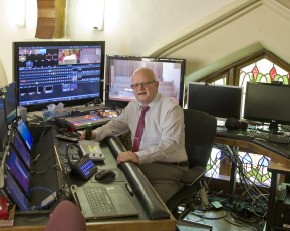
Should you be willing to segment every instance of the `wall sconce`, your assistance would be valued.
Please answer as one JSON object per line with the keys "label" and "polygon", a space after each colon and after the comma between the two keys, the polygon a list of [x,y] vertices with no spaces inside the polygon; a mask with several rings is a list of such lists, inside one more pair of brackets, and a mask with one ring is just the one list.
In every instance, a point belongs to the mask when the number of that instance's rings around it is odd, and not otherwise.
{"label": "wall sconce", "polygon": [[15,8],[13,8],[15,14],[14,15],[15,22],[15,26],[20,27],[26,27],[26,0],[14,0],[14,4]]}
{"label": "wall sconce", "polygon": [[101,30],[101,32],[104,28],[104,1],[106,0],[92,0],[91,4],[92,14],[93,29],[96,30]]}

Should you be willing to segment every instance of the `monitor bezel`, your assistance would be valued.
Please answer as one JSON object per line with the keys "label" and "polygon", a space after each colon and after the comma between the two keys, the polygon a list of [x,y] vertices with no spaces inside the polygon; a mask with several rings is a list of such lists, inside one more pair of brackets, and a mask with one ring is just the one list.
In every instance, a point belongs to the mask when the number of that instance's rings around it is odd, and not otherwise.
{"label": "monitor bezel", "polygon": [[186,59],[174,58],[165,58],[155,57],[135,56],[115,55],[106,55],[106,59],[105,78],[105,105],[108,106],[112,107],[117,106],[115,107],[123,108],[127,106],[130,101],[126,101],[112,100],[109,99],[109,73],[110,61],[111,59],[126,60],[138,61],[159,62],[181,63],[181,74],[180,85],[179,104],[182,108],[183,107],[184,95],[184,81],[186,66]]}
{"label": "monitor bezel", "polygon": [[[188,82],[187,102],[187,108],[191,109],[188,106],[189,106],[190,98],[190,91],[189,93],[190,86],[191,84],[203,86],[216,87],[231,88],[236,89],[240,89],[241,101],[240,105],[240,109],[239,118],[234,118],[240,120],[242,118],[243,100],[243,87],[230,85],[211,84],[210,84],[202,82]],[[229,118],[225,118],[213,115],[214,116],[215,116],[217,120],[221,121],[225,121]],[[209,114],[211,113],[207,112],[205,113],[209,113]]]}
{"label": "monitor bezel", "polygon": [[[12,82],[8,84],[7,85],[3,86],[0,87],[1,90],[4,95],[5,98],[4,97],[4,102],[6,117],[7,124],[10,124],[14,122],[17,117],[17,96],[18,92],[17,88],[17,84],[14,80],[14,82]],[[8,121],[8,117],[7,113],[8,113],[6,109],[6,105],[7,103],[5,99],[6,99],[7,98],[7,94],[4,93],[7,92],[7,86],[8,87],[13,86],[11,85],[15,85],[15,89],[14,87],[15,93],[15,112],[13,113],[14,115],[13,119],[12,119]],[[3,91],[4,86],[5,87],[6,89],[6,91]]]}
{"label": "monitor bezel", "polygon": [[[23,193],[27,193],[31,186],[31,182],[33,182],[32,178],[31,178],[32,176],[27,168],[25,163],[23,162],[21,156],[20,158],[16,150],[10,145],[7,149],[4,161],[5,166],[14,179],[17,183],[18,185],[21,189]],[[9,167],[8,164],[9,158],[10,160],[11,151],[13,151],[16,156],[19,160],[22,165],[23,165],[25,169],[28,173],[28,174],[29,180],[28,178],[27,192],[25,189],[18,180],[12,172]]]}
{"label": "monitor bezel", "polygon": [[7,142],[8,128],[7,119],[5,105],[4,99],[2,97],[3,93],[1,91],[0,94],[0,98],[1,96],[0,102],[2,99],[3,105],[3,109],[5,120],[5,124],[0,125],[1,127],[1,128],[5,129],[6,127],[6,131],[3,132],[4,135],[3,136],[4,140],[3,138],[3,141],[1,136],[0,145],[0,152],[4,152],[5,150],[5,149]]}
{"label": "monitor bezel", "polygon": [[[105,57],[105,41],[36,41],[30,42],[16,41],[18,42],[13,42],[12,47],[12,55],[13,53],[12,62],[12,75],[13,81],[17,82],[16,86],[18,90],[17,93],[17,105],[19,105],[19,80],[18,55],[19,47],[40,46],[76,46],[85,45],[83,46],[90,45],[101,45],[101,61],[100,84],[100,94],[99,98],[103,98],[104,79]],[[73,100],[67,100],[61,102],[68,107],[72,106],[81,105],[85,104],[92,101],[95,97],[83,99]],[[44,108],[51,103],[42,103],[44,104],[39,104],[25,105],[29,112],[30,111],[40,110]]]}
{"label": "monitor bezel", "polygon": [[[12,145],[18,155],[21,159],[25,165],[28,171],[30,171],[30,170],[32,166],[32,158],[31,153],[26,144],[25,144],[21,135],[17,130],[18,129],[14,128],[11,130],[10,137],[11,135],[10,141],[10,145]],[[17,136],[24,147],[28,153],[30,158],[29,160],[30,166],[27,166],[26,162],[23,159],[21,155],[16,148],[14,144],[15,138],[15,136]]]}
{"label": "monitor bezel", "polygon": [[249,98],[248,93],[249,95],[248,87],[250,84],[254,86],[255,85],[265,85],[273,87],[288,87],[289,89],[289,96],[290,94],[290,85],[280,84],[266,83],[256,82],[252,82],[248,81],[247,84],[246,92],[245,97],[244,114],[244,119],[247,120],[256,121],[264,123],[273,123],[285,125],[290,125],[290,117],[288,121],[286,120],[277,119],[273,118],[266,118],[249,116],[245,113],[247,113],[247,105],[248,107],[247,101]]}

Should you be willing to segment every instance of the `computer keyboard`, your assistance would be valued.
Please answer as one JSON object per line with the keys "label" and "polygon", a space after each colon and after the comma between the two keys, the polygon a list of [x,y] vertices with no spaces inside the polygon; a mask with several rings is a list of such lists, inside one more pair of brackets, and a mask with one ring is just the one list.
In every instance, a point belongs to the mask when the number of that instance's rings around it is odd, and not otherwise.
{"label": "computer keyboard", "polygon": [[288,136],[280,135],[269,133],[263,133],[252,131],[240,131],[238,132],[242,135],[249,136],[256,138],[260,138],[265,140],[269,142],[280,143],[284,144],[288,144],[290,140],[290,138]]}
{"label": "computer keyboard", "polygon": [[87,198],[90,202],[90,206],[92,211],[94,214],[105,213],[111,213],[116,212],[116,210],[108,195],[108,194],[105,189],[106,188],[84,188],[85,193]]}

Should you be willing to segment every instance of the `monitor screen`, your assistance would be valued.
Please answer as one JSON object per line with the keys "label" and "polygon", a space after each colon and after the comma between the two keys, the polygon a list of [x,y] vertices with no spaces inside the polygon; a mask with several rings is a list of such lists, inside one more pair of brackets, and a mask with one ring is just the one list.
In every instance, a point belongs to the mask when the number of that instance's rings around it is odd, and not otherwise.
{"label": "monitor screen", "polygon": [[92,98],[98,97],[102,98],[103,90],[104,55],[105,49],[105,41],[85,41],[53,42],[42,42],[13,42],[13,76],[19,89],[17,98],[20,106],[30,107],[33,105],[47,105],[53,103],[57,103],[61,101],[67,105],[82,104],[92,100]]}
{"label": "monitor screen", "polygon": [[134,71],[142,67],[146,67],[153,70],[159,83],[159,92],[169,97],[174,101],[181,106],[183,106],[183,93],[184,85],[185,63],[185,59],[156,58],[130,56],[126,56],[106,55],[106,91],[105,104],[110,107],[114,102],[119,107],[123,108],[131,101],[135,99],[133,92],[130,86],[131,84],[131,77]]}
{"label": "monitor screen", "polygon": [[29,170],[30,168],[30,155],[23,143],[19,136],[15,131],[14,134],[13,140],[12,142],[14,147],[18,153],[21,158],[28,168]]}
{"label": "monitor screen", "polygon": [[243,88],[241,87],[228,85],[206,84],[205,83],[189,82],[188,84],[187,101],[188,109],[191,109],[206,112],[215,117],[219,120],[223,120],[224,121],[231,117],[238,119],[241,119],[242,105],[243,96],[242,98]]}
{"label": "monitor screen", "polygon": [[257,83],[247,82],[247,86],[245,99],[244,118],[250,120],[258,121],[261,122],[285,124],[290,124],[290,109],[287,105],[290,97],[290,85],[285,85],[265,83]]}
{"label": "monitor screen", "polygon": [[14,82],[6,86],[2,87],[2,92],[4,93],[5,99],[4,97],[5,108],[7,119],[7,123],[9,123],[14,120],[16,119],[17,103],[17,93],[16,82]]}
{"label": "monitor screen", "polygon": [[2,97],[2,95],[0,95],[0,137],[0,152],[3,152],[5,148],[5,143],[7,136],[8,132],[8,128],[6,119],[6,115],[5,110],[4,101]]}
{"label": "monitor screen", "polygon": [[33,138],[30,132],[27,127],[22,118],[19,121],[19,123],[17,127],[18,132],[19,132],[23,139],[29,150],[31,150]]}
{"label": "monitor screen", "polygon": [[6,184],[7,189],[9,192],[11,196],[17,205],[20,209],[25,209],[28,207],[26,207],[24,199],[25,197],[24,193],[23,193],[13,178],[10,174],[11,173],[7,172],[7,180]]}
{"label": "monitor screen", "polygon": [[13,149],[10,148],[10,153],[6,164],[9,170],[10,171],[26,193],[28,190],[29,177],[29,173],[24,166],[24,165],[20,159],[18,158]]}

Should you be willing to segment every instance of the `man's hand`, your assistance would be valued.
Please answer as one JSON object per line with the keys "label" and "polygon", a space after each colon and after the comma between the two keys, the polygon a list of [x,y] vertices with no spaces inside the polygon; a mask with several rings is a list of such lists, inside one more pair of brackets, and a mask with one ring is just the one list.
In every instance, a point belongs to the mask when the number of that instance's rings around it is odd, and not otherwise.
{"label": "man's hand", "polygon": [[[85,139],[86,135],[86,131],[85,129],[80,137],[80,141],[81,140]],[[96,137],[96,132],[94,131],[92,131],[91,136],[90,138],[93,139],[97,138]]]}
{"label": "man's hand", "polygon": [[117,164],[120,164],[121,162],[132,161],[132,162],[137,164],[139,160],[137,155],[135,153],[131,152],[121,152],[123,153],[118,153],[117,162]]}

